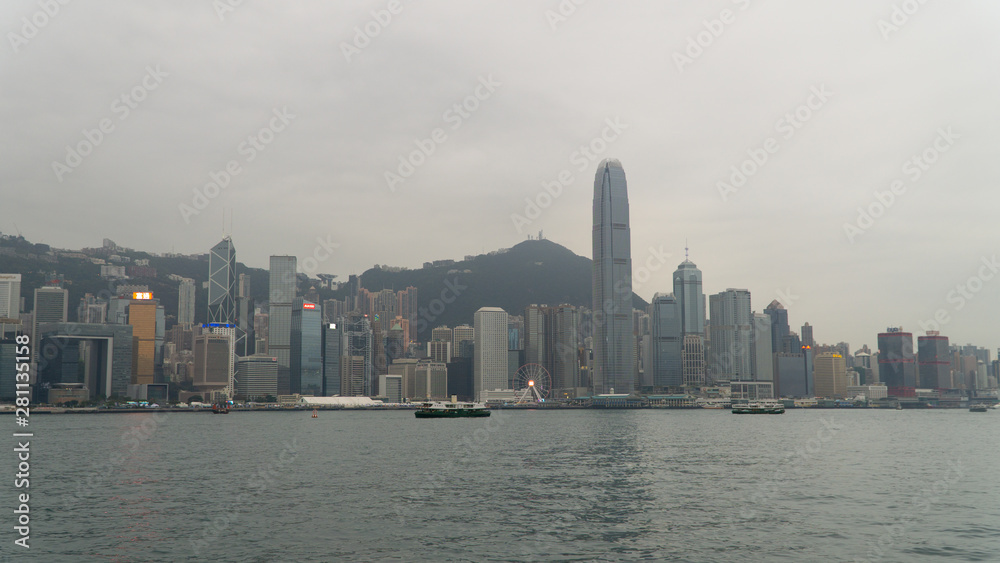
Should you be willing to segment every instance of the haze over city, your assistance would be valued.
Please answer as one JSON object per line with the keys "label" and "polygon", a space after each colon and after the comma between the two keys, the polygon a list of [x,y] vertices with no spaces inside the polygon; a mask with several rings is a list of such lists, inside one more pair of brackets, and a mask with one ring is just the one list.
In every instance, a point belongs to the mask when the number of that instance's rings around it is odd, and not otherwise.
{"label": "haze over city", "polygon": [[792,328],[811,322],[817,341],[875,345],[875,334],[892,325],[923,335],[922,321],[947,317],[940,329],[955,344],[1000,347],[992,327],[1000,313],[994,256],[998,113],[997,28],[1000,7],[992,3],[843,2],[827,6],[743,0],[680,5],[552,2],[303,4],[285,5],[185,2],[165,6],[68,4],[42,19],[36,2],[0,5],[7,45],[0,55],[6,87],[0,96],[3,201],[0,231],[65,249],[100,245],[103,238],[149,252],[203,253],[230,231],[241,263],[266,268],[269,254],[313,255],[322,241],[340,246],[317,270],[344,279],[377,263],[404,267],[509,247],[537,233],[590,257],[592,189],[597,162],[606,157],[620,158],[628,179],[634,270],[648,263],[650,276],[634,288],[643,298],[672,290],[670,275],[684,258],[685,239],[704,278],[705,295],[733,287],[750,289],[757,312],[784,294]]}

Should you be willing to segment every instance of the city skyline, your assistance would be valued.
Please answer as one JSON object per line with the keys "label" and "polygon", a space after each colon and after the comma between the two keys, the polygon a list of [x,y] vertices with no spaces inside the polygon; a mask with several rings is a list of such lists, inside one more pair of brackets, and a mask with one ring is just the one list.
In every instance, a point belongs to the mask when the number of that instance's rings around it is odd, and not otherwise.
{"label": "city skyline", "polygon": [[[138,5],[121,10],[112,22],[93,12],[66,8],[24,42],[9,42],[2,55],[11,88],[0,97],[0,114],[10,126],[0,142],[11,157],[1,173],[5,188],[0,231],[59,247],[98,246],[104,236],[148,251],[195,253],[231,231],[244,263],[262,268],[275,253],[315,259],[316,273],[359,273],[376,262],[407,266],[510,246],[540,231],[582,256],[589,256],[586,234],[589,174],[600,159],[614,155],[627,163],[632,185],[635,266],[671,254],[637,291],[645,299],[670,290],[672,266],[680,262],[687,238],[709,295],[733,286],[751,289],[757,312],[782,292],[795,327],[809,319],[819,340],[874,344],[874,335],[891,324],[922,335],[920,323],[934,320],[953,341],[999,345],[989,334],[1000,307],[992,298],[997,266],[990,243],[997,119],[991,49],[1000,8],[988,2],[953,6],[924,5],[894,22],[892,6],[853,1],[831,7],[725,2],[703,5],[578,6],[568,15],[557,7],[514,2],[482,7],[404,6],[385,26],[371,16],[385,5],[266,8],[247,4],[220,15],[209,5],[170,8],[196,31],[182,38],[167,29],[157,8]],[[431,253],[374,224],[401,226],[415,220],[436,245]],[[38,5],[0,6],[15,36]],[[67,68],[63,56],[83,35],[107,35]],[[219,40],[258,45],[245,52],[219,51]],[[65,148],[88,145],[98,143],[77,161]],[[516,26],[522,38],[513,46],[503,26]],[[52,68],[58,84],[39,77],[40,67]],[[215,195],[203,193],[213,180],[226,185]],[[602,40],[627,34],[644,42]],[[412,172],[399,169],[416,150]],[[140,231],[124,217],[143,217]],[[352,209],[330,221],[330,209]],[[598,67],[609,79],[590,79]]]}

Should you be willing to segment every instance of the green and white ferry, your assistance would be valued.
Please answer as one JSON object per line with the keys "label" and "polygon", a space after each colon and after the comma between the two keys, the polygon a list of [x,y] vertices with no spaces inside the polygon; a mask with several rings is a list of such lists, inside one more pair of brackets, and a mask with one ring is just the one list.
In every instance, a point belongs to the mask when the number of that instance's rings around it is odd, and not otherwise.
{"label": "green and white ferry", "polygon": [[785,410],[784,406],[781,402],[773,400],[766,400],[764,401],[753,401],[743,404],[732,404],[732,414],[783,414]]}
{"label": "green and white ferry", "polygon": [[423,402],[415,413],[416,418],[454,418],[477,417],[489,417],[491,413],[488,407],[483,403],[455,402]]}

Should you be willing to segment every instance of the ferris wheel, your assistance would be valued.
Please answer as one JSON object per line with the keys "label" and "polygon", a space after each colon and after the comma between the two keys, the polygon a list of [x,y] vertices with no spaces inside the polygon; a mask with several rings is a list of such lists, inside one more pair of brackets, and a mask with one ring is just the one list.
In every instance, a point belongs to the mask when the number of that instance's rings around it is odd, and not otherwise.
{"label": "ferris wheel", "polygon": [[514,378],[514,386],[516,403],[544,402],[551,390],[551,378],[549,372],[541,365],[532,363],[521,366],[515,373]]}

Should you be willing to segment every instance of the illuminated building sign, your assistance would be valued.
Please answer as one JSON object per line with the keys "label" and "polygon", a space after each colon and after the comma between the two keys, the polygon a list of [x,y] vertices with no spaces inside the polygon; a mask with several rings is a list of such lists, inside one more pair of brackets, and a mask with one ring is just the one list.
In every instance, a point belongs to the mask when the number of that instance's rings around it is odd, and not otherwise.
{"label": "illuminated building sign", "polygon": [[152,299],[152,292],[133,292],[132,299],[137,300],[148,300]]}
{"label": "illuminated building sign", "polygon": [[329,325],[329,329],[336,329],[337,327],[338,326],[334,323],[330,323]]}
{"label": "illuminated building sign", "polygon": [[303,309],[306,309],[311,310],[315,309],[316,305],[311,303],[304,303],[303,305]]}

